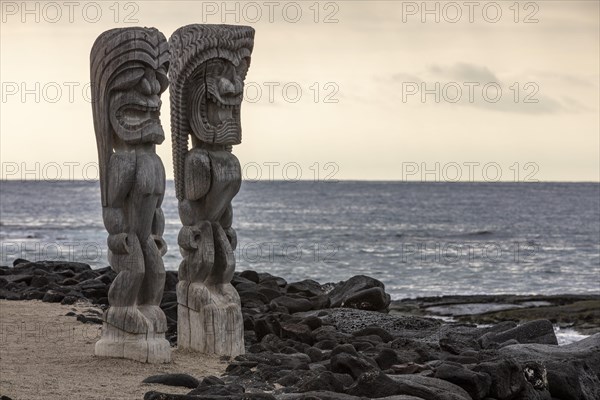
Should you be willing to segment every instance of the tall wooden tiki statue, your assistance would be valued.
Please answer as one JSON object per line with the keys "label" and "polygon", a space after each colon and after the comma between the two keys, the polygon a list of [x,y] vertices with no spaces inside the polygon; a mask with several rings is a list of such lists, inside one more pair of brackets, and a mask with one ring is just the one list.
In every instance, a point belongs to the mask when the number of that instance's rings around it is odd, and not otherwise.
{"label": "tall wooden tiki statue", "polygon": [[[183,226],[179,233],[178,242],[183,258],[179,268],[179,282],[177,286],[178,310],[178,347],[191,349],[204,353],[235,356],[244,352],[243,323],[239,296],[231,284],[235,266],[236,233],[232,226],[232,200],[239,190],[241,182],[240,164],[232,152],[232,146],[241,143],[240,107],[242,102],[244,81],[250,62],[255,29],[244,26],[214,25],[188,25],[177,30],[170,39],[171,63],[169,74],[170,82],[171,119],[176,196],[179,202],[179,213]],[[188,145],[191,136],[191,150]]]}
{"label": "tall wooden tiki statue", "polygon": [[95,355],[124,358],[153,363],[170,361],[170,346],[164,335],[167,329],[166,319],[160,305],[164,287],[165,273],[162,258],[168,247],[163,239],[164,219],[161,208],[165,187],[165,174],[163,165],[154,148],[164,141],[164,133],[158,116],[161,104],[160,95],[168,88],[168,44],[163,34],[155,28],[116,28],[105,32],[96,39],[91,52],[91,73],[94,125],[98,150],[103,220],[108,233],[108,260],[117,275],[110,288],[108,296],[110,306],[104,315],[101,339],[95,345]]}

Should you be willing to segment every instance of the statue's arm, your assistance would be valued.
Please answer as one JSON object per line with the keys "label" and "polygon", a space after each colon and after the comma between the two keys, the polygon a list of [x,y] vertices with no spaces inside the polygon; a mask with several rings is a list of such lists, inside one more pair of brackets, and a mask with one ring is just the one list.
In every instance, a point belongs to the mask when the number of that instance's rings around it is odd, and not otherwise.
{"label": "statue's arm", "polygon": [[179,213],[183,225],[178,238],[178,242],[181,247],[187,250],[193,250],[197,248],[196,240],[200,233],[197,226],[201,221],[198,220],[196,210],[210,189],[211,183],[211,167],[209,155],[204,149],[192,149],[186,154],[184,167],[185,199],[179,202]]}
{"label": "statue's arm", "polygon": [[233,218],[233,209],[230,201],[225,211],[221,217],[220,221],[219,221],[224,230],[233,250],[235,250],[237,246],[237,235],[235,230],[232,226]]}
{"label": "statue's arm", "polygon": [[107,199],[107,205],[103,207],[103,222],[109,234],[107,241],[109,249],[114,253],[119,254],[125,254],[129,251],[127,239],[127,231],[129,226],[129,222],[125,213],[125,200],[133,185],[135,178],[136,167],[134,155],[125,153],[113,153],[110,158],[107,177],[108,181],[106,197]]}
{"label": "statue's arm", "polygon": [[165,223],[164,215],[162,209],[162,202],[164,198],[164,190],[157,203],[157,206],[155,210],[152,226],[152,237],[157,246],[160,253],[163,257],[166,253],[168,248],[166,243],[163,238]]}

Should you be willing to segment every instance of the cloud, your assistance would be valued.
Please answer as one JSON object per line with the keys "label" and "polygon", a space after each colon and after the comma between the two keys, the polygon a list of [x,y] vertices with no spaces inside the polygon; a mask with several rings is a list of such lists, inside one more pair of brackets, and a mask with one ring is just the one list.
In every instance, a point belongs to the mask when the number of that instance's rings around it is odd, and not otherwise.
{"label": "cloud", "polygon": [[[475,108],[488,111],[535,115],[592,111],[581,102],[565,94],[573,91],[572,85],[576,85],[582,90],[590,90],[590,85],[584,85],[586,81],[571,75],[542,72],[536,74],[538,78],[544,75],[559,78],[560,82],[556,85],[556,78],[551,82],[538,79],[524,72],[502,76],[483,65],[462,62],[450,65],[432,65],[419,73],[395,72],[391,75],[391,80],[395,85],[391,88],[385,88],[400,94],[401,101],[415,105],[438,104],[452,107],[461,106]],[[379,75],[375,80],[378,85],[384,83],[389,86],[389,80],[382,79]]]}
{"label": "cloud", "polygon": [[[424,81],[418,76],[414,74],[409,74],[399,72],[401,73],[396,73],[392,75],[392,80],[396,82],[417,82],[419,83]],[[376,76],[376,80],[381,80],[381,78]]]}
{"label": "cloud", "polygon": [[488,68],[484,66],[479,66],[467,63],[458,63],[451,66],[444,66],[434,65],[429,68],[429,71],[434,74],[442,77],[465,82],[479,82],[483,83],[494,82],[499,82],[499,80],[493,72]]}

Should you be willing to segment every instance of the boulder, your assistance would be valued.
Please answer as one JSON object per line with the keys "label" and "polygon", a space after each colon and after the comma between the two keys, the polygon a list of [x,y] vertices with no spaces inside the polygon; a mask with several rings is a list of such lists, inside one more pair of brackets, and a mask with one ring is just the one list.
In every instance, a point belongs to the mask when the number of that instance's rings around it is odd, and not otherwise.
{"label": "boulder", "polygon": [[342,354],[337,354],[331,357],[330,366],[332,372],[350,374],[355,380],[364,373],[368,371],[379,370],[377,364],[371,363],[361,356],[356,356],[346,353],[340,353]]}
{"label": "boulder", "polygon": [[484,399],[489,392],[492,383],[492,379],[488,374],[472,371],[457,363],[445,362],[436,367],[434,377],[440,379],[450,382],[462,388],[469,393],[473,400],[477,400]]}
{"label": "boulder", "polygon": [[521,366],[526,380],[531,379],[530,385],[535,386],[538,380],[534,376],[543,374],[535,371],[534,363],[545,366],[549,392],[552,397],[558,399],[574,399],[583,400],[600,399],[600,333],[582,340],[565,346],[559,346],[539,344],[518,344],[504,347],[498,350],[502,356],[517,360]]}
{"label": "boulder", "polygon": [[195,388],[199,386],[200,382],[195,378],[187,374],[175,373],[177,374],[168,374],[154,375],[147,378],[143,380],[143,383],[163,384],[163,385],[183,387],[190,388]]}
{"label": "boulder", "polygon": [[298,392],[325,391],[338,392],[342,392],[344,388],[343,383],[338,379],[334,373],[326,371],[319,374],[319,375],[301,383],[298,387]]}
{"label": "boulder", "polygon": [[384,292],[385,287],[383,283],[373,278],[362,275],[357,275],[346,281],[338,283],[329,294],[331,302],[331,307],[346,307],[377,311],[384,309],[388,306],[391,300],[389,295]]}
{"label": "boulder", "polygon": [[47,302],[56,303],[61,302],[65,296],[64,294],[53,290],[48,290],[44,295],[42,299],[43,302]]}
{"label": "boulder", "polygon": [[535,343],[555,345],[559,344],[555,335],[552,323],[547,320],[535,320],[501,332],[489,332],[480,337],[479,342],[483,348],[489,348],[495,345],[504,343],[511,340],[514,340],[519,343]]}
{"label": "boulder", "polygon": [[312,309],[312,305],[310,301],[306,299],[302,298],[295,298],[288,296],[281,296],[271,301],[271,305],[276,307],[278,306],[285,307],[290,313],[294,313],[299,312],[308,311]]}

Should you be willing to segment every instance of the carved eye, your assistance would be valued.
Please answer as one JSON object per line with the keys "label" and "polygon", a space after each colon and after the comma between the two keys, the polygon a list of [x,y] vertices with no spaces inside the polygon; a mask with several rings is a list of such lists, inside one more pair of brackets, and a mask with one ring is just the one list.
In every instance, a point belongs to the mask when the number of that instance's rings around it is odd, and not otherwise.
{"label": "carved eye", "polygon": [[222,59],[216,59],[212,61],[210,66],[213,74],[219,76],[217,75],[222,75],[225,71],[226,66],[225,63]]}
{"label": "carved eye", "polygon": [[126,90],[131,88],[138,84],[138,83],[142,78],[144,76],[145,72],[144,68],[132,68],[126,70],[122,72],[115,78],[114,82],[113,89],[120,90]]}
{"label": "carved eye", "polygon": [[240,61],[240,62],[236,69],[236,73],[242,80],[245,79],[249,66],[249,58],[245,58]]}
{"label": "carved eye", "polygon": [[159,82],[160,86],[160,89],[159,94],[162,93],[168,88],[169,82],[167,73],[167,69],[165,65],[162,65],[156,72],[156,77]]}

